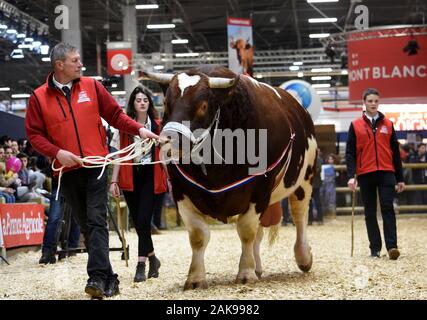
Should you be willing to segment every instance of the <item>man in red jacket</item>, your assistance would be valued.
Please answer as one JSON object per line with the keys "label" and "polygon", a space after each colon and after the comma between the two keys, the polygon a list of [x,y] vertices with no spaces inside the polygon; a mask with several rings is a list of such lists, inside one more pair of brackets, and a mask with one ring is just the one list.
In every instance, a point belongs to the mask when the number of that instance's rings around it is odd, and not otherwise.
{"label": "man in red jacket", "polygon": [[48,76],[46,83],[36,89],[29,99],[25,123],[28,138],[34,148],[43,155],[56,159],[65,168],[61,183],[61,191],[75,214],[85,238],[85,242],[88,252],[87,270],[89,277],[85,290],[91,296],[97,298],[112,296],[119,293],[117,274],[113,272],[109,258],[109,236],[106,219],[107,201],[107,173],[98,180],[101,168],[82,168],[82,158],[90,156],[106,156],[108,152],[105,129],[102,124],[101,117],[114,127],[133,135],[138,135],[142,138],[159,138],[157,136],[127,116],[108,92],[99,82],[91,78],[81,76],[82,65],[78,49],[68,44],[60,43],[52,49],[50,57],[53,70]]}
{"label": "man in red jacket", "polygon": [[378,112],[379,94],[376,89],[367,89],[364,93],[363,98],[366,109],[362,116],[351,123],[349,130],[346,149],[346,158],[349,188],[354,192],[359,181],[361,194],[365,212],[365,220],[370,244],[371,256],[380,257],[382,242],[377,220],[377,189],[378,192],[383,220],[385,244],[390,259],[396,260],[400,254],[397,244],[396,219],[393,204],[395,193],[395,186],[397,180],[397,192],[402,192],[405,188],[402,171],[402,167],[399,148],[392,122],[384,117],[382,113]]}

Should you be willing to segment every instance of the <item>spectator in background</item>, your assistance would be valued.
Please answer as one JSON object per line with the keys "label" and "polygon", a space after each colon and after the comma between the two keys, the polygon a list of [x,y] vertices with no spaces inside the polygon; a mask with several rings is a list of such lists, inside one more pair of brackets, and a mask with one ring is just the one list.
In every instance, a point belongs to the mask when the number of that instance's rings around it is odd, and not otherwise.
{"label": "spectator in background", "polygon": [[11,142],[12,154],[13,156],[17,156],[19,153],[20,152],[18,142],[17,140],[12,139]]}
{"label": "spectator in background", "polygon": [[[408,160],[409,163],[427,163],[426,144],[420,143],[418,147],[417,153],[410,156]],[[412,169],[412,180],[414,184],[427,184],[427,168],[423,168],[419,169]],[[414,204],[427,204],[427,190],[415,190],[414,193]]]}
{"label": "spectator in background", "polygon": [[[383,220],[385,244],[390,259],[397,260],[400,254],[397,244],[396,220],[393,203],[395,194],[395,186],[397,181],[397,192],[402,192],[406,186],[403,181],[402,166],[399,148],[392,122],[386,118],[382,113],[378,112],[379,100],[379,92],[375,89],[368,89],[363,93],[363,98],[366,109],[360,117],[352,122],[349,129],[346,151],[346,156],[348,179],[348,186],[353,192],[360,183],[360,190],[365,212],[365,219],[372,257],[380,257],[382,242],[377,219],[377,190],[380,202]],[[357,174],[357,181],[354,175]]]}
{"label": "spectator in background", "polygon": [[322,180],[322,184],[320,192],[322,201],[322,209],[326,215],[335,216],[336,214],[336,172],[334,166],[336,163],[335,154],[329,154],[326,160],[326,164],[322,165],[322,172],[321,176]]}
{"label": "spectator in background", "polygon": [[34,192],[34,188],[36,185],[36,176],[31,174],[30,173],[27,167],[28,163],[28,157],[25,153],[21,153],[16,157],[21,160],[22,166],[18,174],[19,179],[21,180],[21,184],[17,188],[17,197],[19,202],[29,202],[41,196]]}
{"label": "spectator in background", "polygon": [[321,174],[323,159],[322,161],[320,149],[317,149],[316,169],[315,174],[313,181],[313,188],[312,197],[310,201],[309,212],[309,217],[308,224],[311,225],[314,220],[314,215],[313,213],[315,205],[317,213],[316,216],[316,220],[319,224],[323,224],[323,214],[322,205],[320,197],[320,190],[322,183],[321,178]]}

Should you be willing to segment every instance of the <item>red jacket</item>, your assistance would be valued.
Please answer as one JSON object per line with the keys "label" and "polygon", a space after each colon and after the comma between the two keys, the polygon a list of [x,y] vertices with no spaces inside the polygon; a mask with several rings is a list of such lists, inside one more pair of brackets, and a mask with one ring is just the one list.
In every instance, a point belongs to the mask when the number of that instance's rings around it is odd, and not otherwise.
{"label": "red jacket", "polygon": [[[154,165],[154,193],[159,194],[167,192],[167,178],[166,173],[162,165],[159,163]],[[133,191],[133,167],[129,165],[120,166],[119,177],[119,187],[123,190],[129,191]],[[128,146],[133,143],[133,139],[127,134],[123,132],[120,132],[120,150]],[[159,147],[155,145],[154,154],[154,161],[159,161]],[[159,120],[155,120],[157,127],[154,133],[159,135],[161,127]],[[128,163],[132,163],[129,160]]]}
{"label": "red jacket", "polygon": [[373,130],[370,120],[369,120],[364,113],[362,117],[353,121],[353,126],[356,137],[356,172],[357,176],[367,173],[380,170],[381,171],[395,171],[393,160],[393,152],[390,144],[393,129],[393,125],[391,121],[382,116],[377,119],[376,129]]}
{"label": "red jacket", "polygon": [[54,84],[52,80],[52,73],[47,78],[47,82],[35,90],[29,100],[26,114],[25,125],[28,138],[34,148],[40,153],[54,159],[60,148],[69,151],[81,157],[94,156],[105,156],[108,152],[106,141],[106,134],[100,117],[104,118],[109,124],[119,129],[134,135],[138,135],[138,131],[142,126],[127,116],[122,110],[114,99],[100,83],[92,78],[84,77],[74,80],[71,93],[71,103],[69,104],[63,93]]}

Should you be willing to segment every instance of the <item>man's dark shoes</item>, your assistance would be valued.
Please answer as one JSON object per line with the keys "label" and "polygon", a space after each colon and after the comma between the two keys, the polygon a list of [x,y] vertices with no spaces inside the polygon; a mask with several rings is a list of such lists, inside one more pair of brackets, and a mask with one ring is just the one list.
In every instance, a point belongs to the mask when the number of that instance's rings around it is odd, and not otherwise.
{"label": "man's dark shoes", "polygon": [[105,291],[104,293],[106,297],[111,297],[119,294],[120,293],[119,288],[119,280],[117,279],[117,275],[110,277],[106,283]]}
{"label": "man's dark shoes", "polygon": [[159,274],[159,272],[158,271],[161,265],[161,264],[159,260],[155,255],[149,257],[149,265],[148,278],[158,278]]}
{"label": "man's dark shoes", "polygon": [[145,262],[138,262],[134,279],[134,282],[139,282],[146,281],[145,268]]}
{"label": "man's dark shoes", "polygon": [[400,255],[400,253],[398,249],[396,248],[390,248],[392,249],[388,250],[388,253],[390,260],[397,260]]}
{"label": "man's dark shoes", "polygon": [[85,292],[91,296],[92,298],[99,299],[103,298],[105,291],[106,284],[105,281],[99,278],[89,278],[89,279],[85,288]]}
{"label": "man's dark shoes", "polygon": [[39,261],[39,264],[52,264],[56,263],[56,258],[54,252],[50,250],[46,250],[42,251],[42,256]]}
{"label": "man's dark shoes", "polygon": [[371,257],[380,258],[380,251],[371,251],[371,256],[370,254]]}

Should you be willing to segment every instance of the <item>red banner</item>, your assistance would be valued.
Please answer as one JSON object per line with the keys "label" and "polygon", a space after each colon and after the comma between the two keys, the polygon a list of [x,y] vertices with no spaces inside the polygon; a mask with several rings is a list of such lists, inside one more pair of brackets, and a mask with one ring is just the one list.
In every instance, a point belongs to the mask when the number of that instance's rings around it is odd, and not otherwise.
{"label": "red banner", "polygon": [[119,74],[121,75],[126,74],[130,74],[132,70],[132,51],[131,44],[126,42],[111,42],[107,44],[107,70],[109,75],[115,75]]}
{"label": "red banner", "polygon": [[[348,49],[349,81],[349,99],[351,103],[361,103],[363,91],[367,88],[372,87],[378,89],[381,98],[380,103],[427,103],[427,34],[416,34],[421,31],[414,27],[413,30],[405,30],[401,32],[397,29],[370,31],[350,34],[347,44]],[[415,39],[419,47],[417,54],[409,55],[404,50],[410,40]]]}
{"label": "red banner", "polygon": [[43,242],[44,228],[45,230],[44,221],[44,206],[40,204],[0,204],[0,217],[3,236],[4,246],[7,248],[32,245],[38,245]]}

